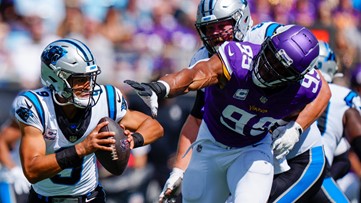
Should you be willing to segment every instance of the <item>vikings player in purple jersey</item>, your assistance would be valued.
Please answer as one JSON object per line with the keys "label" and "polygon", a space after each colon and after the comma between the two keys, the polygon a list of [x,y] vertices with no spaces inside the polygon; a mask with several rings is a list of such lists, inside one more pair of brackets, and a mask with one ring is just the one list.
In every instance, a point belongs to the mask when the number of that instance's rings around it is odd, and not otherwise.
{"label": "vikings player in purple jersey", "polygon": [[[314,35],[307,29],[301,26],[291,25],[280,28],[279,33],[265,40],[262,46],[246,42],[226,42],[221,45],[217,53],[208,60],[198,62],[194,67],[184,69],[178,72],[161,77],[157,82],[143,83],[127,80],[126,83],[132,86],[146,103],[154,109],[157,104],[157,99],[175,96],[206,87],[205,92],[205,102],[203,119],[197,138],[190,162],[184,177],[182,188],[183,202],[224,202],[231,192],[235,202],[266,202],[270,193],[273,179],[273,155],[271,146],[272,140],[269,130],[275,125],[296,116],[309,103],[315,99],[321,88],[321,79],[317,72],[313,69],[319,53],[318,42]],[[292,149],[302,132],[302,127],[295,126],[299,133],[285,134],[276,138],[280,147],[276,153],[281,154]]]}
{"label": "vikings player in purple jersey", "polygon": [[[226,40],[243,41],[248,41],[257,44],[262,44],[265,38],[270,36],[276,32],[278,28],[284,26],[274,22],[266,22],[256,25],[250,29],[252,22],[248,2],[235,0],[203,0],[199,3],[197,15],[196,26],[200,36],[205,46],[198,50],[191,60],[191,66],[200,60],[208,58],[215,53],[219,45]],[[195,141],[197,134],[203,115],[202,109],[204,105],[204,89],[197,91],[196,102],[182,129],[179,139],[178,147],[174,167],[159,197],[159,202],[174,202],[180,192],[180,187],[183,177],[184,172],[188,165],[193,150],[187,150],[191,144]],[[326,106],[330,96],[328,85],[321,76],[323,85],[320,92],[315,100],[307,105],[298,116],[296,120],[305,130],[318,117]],[[311,140],[320,140],[320,132],[300,141],[299,148],[293,149],[291,155],[307,153],[311,148],[319,146],[317,142]],[[278,181],[283,177],[289,177],[290,172],[301,178],[302,171],[307,169],[308,162],[304,162],[305,169],[301,170],[291,170],[286,174],[279,175],[274,180],[271,198],[276,198],[288,189],[288,184],[283,187],[276,187]],[[311,187],[311,185],[316,185],[317,179],[305,183],[303,188],[298,188],[299,192],[305,194]],[[298,160],[292,157],[292,162],[298,162]],[[316,160],[309,155],[308,160]],[[317,187],[311,189],[317,191]],[[314,124],[313,128],[318,128]],[[307,135],[305,132],[303,137]]]}

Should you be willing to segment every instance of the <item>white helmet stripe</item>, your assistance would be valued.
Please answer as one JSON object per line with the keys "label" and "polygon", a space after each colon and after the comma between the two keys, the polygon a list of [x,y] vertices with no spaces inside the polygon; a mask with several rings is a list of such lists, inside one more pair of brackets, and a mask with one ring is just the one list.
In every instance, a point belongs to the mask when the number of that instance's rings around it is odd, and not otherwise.
{"label": "white helmet stripe", "polygon": [[69,39],[63,39],[58,41],[63,42],[67,42],[75,46],[83,55],[86,62],[88,66],[96,64],[93,56],[88,47],[86,46],[81,42],[77,40]]}

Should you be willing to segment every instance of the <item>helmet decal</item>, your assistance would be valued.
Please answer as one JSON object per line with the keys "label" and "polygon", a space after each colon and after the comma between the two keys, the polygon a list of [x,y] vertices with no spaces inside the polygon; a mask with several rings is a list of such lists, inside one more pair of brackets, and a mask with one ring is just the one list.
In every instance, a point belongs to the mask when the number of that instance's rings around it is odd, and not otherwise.
{"label": "helmet decal", "polygon": [[57,61],[62,57],[67,54],[67,51],[61,47],[59,46],[49,46],[42,54],[41,56],[42,60],[45,64],[49,66],[50,64],[55,65],[56,65]]}
{"label": "helmet decal", "polygon": [[284,49],[281,49],[275,54],[277,59],[285,66],[287,67],[291,66],[293,62],[292,58],[288,56],[288,55]]}

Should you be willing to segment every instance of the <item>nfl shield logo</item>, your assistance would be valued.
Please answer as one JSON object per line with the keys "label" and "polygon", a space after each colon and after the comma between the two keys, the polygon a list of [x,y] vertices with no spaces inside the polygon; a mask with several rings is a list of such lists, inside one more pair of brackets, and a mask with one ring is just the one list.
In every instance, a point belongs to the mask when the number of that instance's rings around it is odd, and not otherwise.
{"label": "nfl shield logo", "polygon": [[263,103],[265,103],[269,100],[265,97],[263,95],[260,99],[260,101]]}

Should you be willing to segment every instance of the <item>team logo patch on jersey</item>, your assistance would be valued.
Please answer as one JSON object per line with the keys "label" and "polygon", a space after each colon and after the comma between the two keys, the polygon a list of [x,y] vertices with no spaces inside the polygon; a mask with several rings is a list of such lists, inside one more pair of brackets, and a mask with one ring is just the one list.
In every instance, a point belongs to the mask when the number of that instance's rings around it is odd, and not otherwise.
{"label": "team logo patch on jersey", "polygon": [[26,122],[28,122],[26,121],[30,118],[28,117],[32,117],[34,116],[32,111],[29,108],[21,107],[20,108],[16,110],[16,114],[23,120]]}
{"label": "team logo patch on jersey", "polygon": [[50,140],[54,140],[57,134],[57,129],[46,129],[46,131],[44,135],[44,139]]}
{"label": "team logo patch on jersey", "polygon": [[127,107],[127,103],[124,97],[122,97],[122,101],[121,110],[125,110],[129,107]]}
{"label": "team logo patch on jersey", "polygon": [[250,89],[237,89],[237,90],[233,96],[233,98],[240,100],[245,100],[248,94],[249,90]]}

